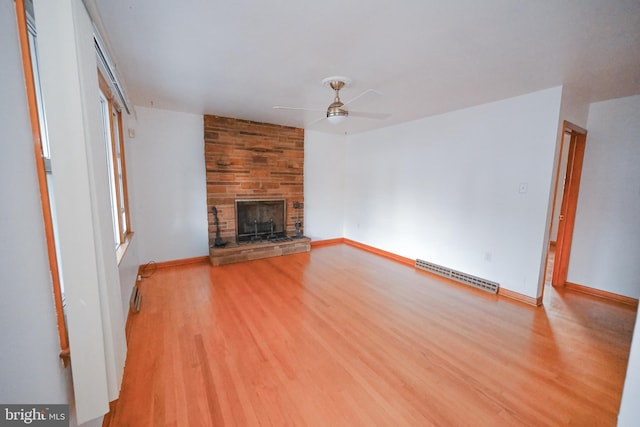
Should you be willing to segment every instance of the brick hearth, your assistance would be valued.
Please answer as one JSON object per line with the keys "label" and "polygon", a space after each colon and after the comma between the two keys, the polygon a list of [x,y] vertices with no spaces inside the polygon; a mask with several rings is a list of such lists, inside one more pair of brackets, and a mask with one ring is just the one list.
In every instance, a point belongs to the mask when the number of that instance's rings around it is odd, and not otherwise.
{"label": "brick hearth", "polygon": [[[215,238],[215,229],[212,208],[217,207],[220,230],[220,237],[228,243],[226,248],[211,248],[211,259],[213,264],[213,254],[224,250],[230,254],[235,251],[242,251],[244,245],[235,245],[235,199],[267,199],[282,198],[286,199],[286,220],[285,229],[288,235],[294,235],[297,216],[304,219],[304,208],[294,209],[294,202],[304,203],[304,129],[209,115],[204,115],[204,126],[205,161],[207,176],[207,202],[209,229],[209,241],[211,247]],[[289,246],[300,248],[300,240],[295,244],[288,245],[268,243],[252,244],[254,252],[267,252],[267,247],[274,247],[269,251],[275,256],[284,254],[290,250]],[[256,245],[267,245],[259,251]],[[307,240],[307,252],[309,244]]]}
{"label": "brick hearth", "polygon": [[305,237],[300,239],[293,239],[290,241],[274,243],[266,242],[241,244],[231,243],[223,248],[210,248],[210,261],[213,266],[216,266],[265,258],[292,254],[310,251],[310,239]]}

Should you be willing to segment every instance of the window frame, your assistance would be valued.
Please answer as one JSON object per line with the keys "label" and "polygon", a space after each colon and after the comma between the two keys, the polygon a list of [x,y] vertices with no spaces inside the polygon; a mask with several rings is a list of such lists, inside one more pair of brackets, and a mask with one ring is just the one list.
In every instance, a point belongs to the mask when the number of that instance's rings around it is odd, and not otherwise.
{"label": "window frame", "polygon": [[107,103],[106,114],[102,113],[103,117],[103,125],[106,120],[109,126],[108,136],[105,128],[103,131],[109,147],[105,147],[109,161],[108,167],[109,175],[110,194],[112,207],[112,216],[114,229],[115,249],[118,263],[119,265],[133,236],[131,229],[130,212],[128,198],[128,192],[122,116],[122,110],[110,86],[107,82],[99,68],[97,70],[99,82],[99,96],[103,96]]}
{"label": "window frame", "polygon": [[33,145],[43,217],[45,235],[54,301],[60,348],[59,356],[62,360],[65,368],[70,364],[70,354],[68,334],[64,310],[64,300],[62,288],[62,281],[58,264],[58,256],[56,245],[52,207],[47,179],[48,148],[45,153],[45,146],[42,139],[47,137],[45,123],[44,106],[40,104],[36,78],[37,68],[37,57],[35,64],[32,58],[37,52],[32,52],[32,38],[37,37],[34,26],[30,24],[24,0],[16,0],[16,10],[18,30],[29,112],[33,138]]}

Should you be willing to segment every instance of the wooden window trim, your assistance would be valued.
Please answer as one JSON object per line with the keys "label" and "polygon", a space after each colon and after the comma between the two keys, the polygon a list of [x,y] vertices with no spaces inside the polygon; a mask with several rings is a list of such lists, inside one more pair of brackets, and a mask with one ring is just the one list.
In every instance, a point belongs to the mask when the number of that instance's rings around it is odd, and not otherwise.
{"label": "wooden window trim", "polygon": [[117,246],[116,251],[117,264],[120,265],[121,262],[133,238],[134,234],[133,232],[128,232],[125,236],[123,242]]}
{"label": "wooden window trim", "polygon": [[118,116],[118,123],[120,138],[119,144],[120,146],[120,151],[122,183],[123,199],[125,213],[125,217],[127,225],[127,229],[123,236],[123,240],[127,241],[126,240],[128,236],[132,237],[131,225],[130,216],[129,205],[128,188],[126,168],[125,150],[124,143],[124,138],[122,118],[122,112]]}
{"label": "wooden window trim", "polygon": [[117,247],[123,243],[123,228],[120,217],[121,207],[121,198],[119,181],[118,176],[118,165],[116,145],[118,142],[116,139],[116,134],[114,131],[114,118],[116,121],[118,117],[117,113],[114,115],[115,110],[111,96],[108,97],[107,113],[110,117],[109,126],[110,139],[111,163],[111,167],[112,169],[110,179],[112,176],[114,181],[113,183],[115,191],[115,205],[118,228],[118,238]]}
{"label": "wooden window trim", "polygon": [[[114,108],[117,112],[116,117],[117,123],[112,123],[109,130],[111,137],[112,170],[113,175],[117,180],[118,174],[118,164],[116,152],[116,145],[112,142],[115,140],[114,125],[118,127],[119,138],[117,142],[120,152],[120,162],[122,181],[122,193],[117,181],[115,184],[116,194],[116,202],[118,213],[118,224],[119,228],[118,232],[119,240],[117,243],[116,250],[117,263],[119,265],[125,254],[129,246],[134,234],[131,230],[130,213],[128,199],[128,188],[126,170],[126,163],[124,147],[124,139],[122,118],[122,114],[118,104],[114,100],[114,94],[100,70],[98,69],[99,88],[109,103],[107,107],[110,117]],[[120,216],[120,212],[124,208],[127,229],[125,231]],[[121,200],[124,205],[121,205]]]}
{"label": "wooden window trim", "polygon": [[15,1],[19,37],[30,119],[32,133],[34,142],[33,146],[40,194],[49,265],[51,276],[54,299],[58,333],[60,345],[60,356],[65,367],[69,366],[70,358],[70,352],[68,340],[68,334],[64,314],[64,310],[55,244],[50,201],[48,191],[44,158],[42,154],[42,145],[39,122],[37,102],[29,42],[27,19],[24,0]]}

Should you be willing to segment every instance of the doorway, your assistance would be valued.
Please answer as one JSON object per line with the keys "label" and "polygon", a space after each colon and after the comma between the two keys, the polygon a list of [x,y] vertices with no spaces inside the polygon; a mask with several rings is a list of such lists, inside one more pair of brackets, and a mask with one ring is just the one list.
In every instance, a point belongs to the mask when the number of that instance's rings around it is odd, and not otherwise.
{"label": "doorway", "polygon": [[576,213],[584,154],[586,146],[587,130],[564,120],[560,151],[553,202],[552,221],[549,232],[549,245],[547,252],[545,271],[545,286],[548,282],[546,278],[550,277],[552,287],[564,287],[567,279],[572,240]]}

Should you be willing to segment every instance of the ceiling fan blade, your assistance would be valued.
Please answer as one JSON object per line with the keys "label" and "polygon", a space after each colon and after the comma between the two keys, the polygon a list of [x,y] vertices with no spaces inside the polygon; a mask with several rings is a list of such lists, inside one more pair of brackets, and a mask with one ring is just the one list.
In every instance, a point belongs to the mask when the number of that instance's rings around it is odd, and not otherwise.
{"label": "ceiling fan blade", "polygon": [[313,121],[307,125],[304,126],[306,127],[310,127],[326,119],[326,117],[322,117],[318,119]]}
{"label": "ceiling fan blade", "polygon": [[324,112],[327,110],[321,109],[314,109],[304,108],[294,107],[278,106],[274,106],[271,108],[275,109],[288,110],[310,111],[317,112]]}
{"label": "ceiling fan blade", "polygon": [[391,116],[391,114],[389,113],[375,113],[359,112],[349,111],[348,113],[349,117],[358,117],[362,118],[379,119],[385,119]]}
{"label": "ceiling fan blade", "polygon": [[344,103],[345,106],[353,102],[367,94],[372,93],[374,93],[378,95],[382,95],[382,93],[376,90],[372,89],[368,89],[366,90],[355,97]]}

